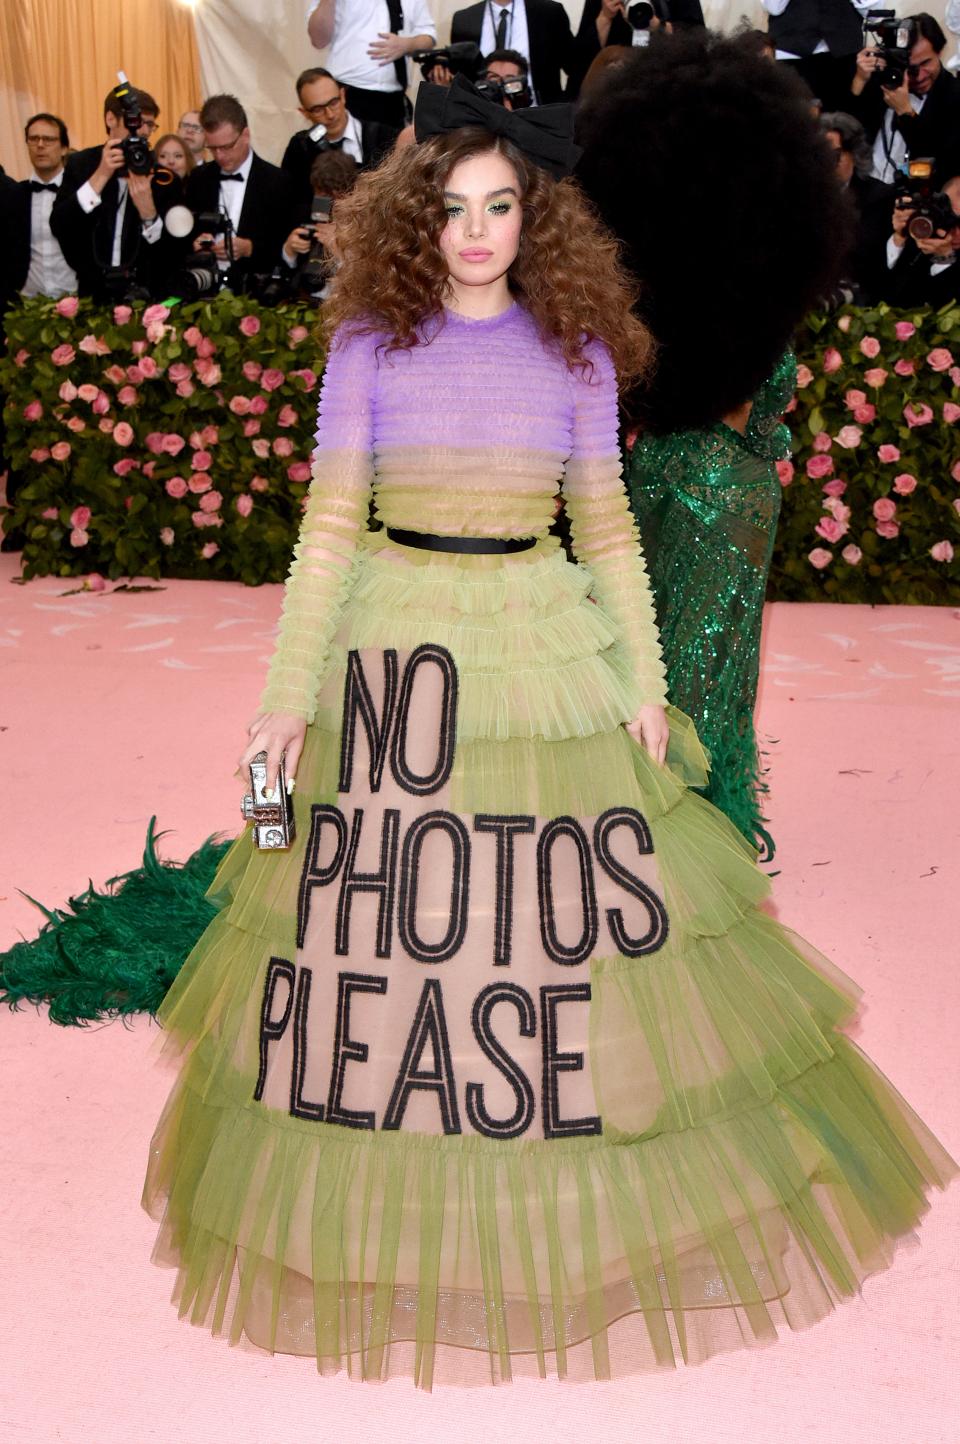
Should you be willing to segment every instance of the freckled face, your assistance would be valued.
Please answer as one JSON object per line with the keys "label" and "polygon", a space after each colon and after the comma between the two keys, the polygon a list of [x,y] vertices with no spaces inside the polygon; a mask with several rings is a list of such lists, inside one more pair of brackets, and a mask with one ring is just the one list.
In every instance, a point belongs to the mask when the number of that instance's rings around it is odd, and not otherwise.
{"label": "freckled face", "polygon": [[453,281],[468,286],[488,286],[504,276],[517,256],[523,220],[518,178],[511,164],[499,153],[487,152],[458,163],[448,177],[444,191],[448,221],[439,241]]}

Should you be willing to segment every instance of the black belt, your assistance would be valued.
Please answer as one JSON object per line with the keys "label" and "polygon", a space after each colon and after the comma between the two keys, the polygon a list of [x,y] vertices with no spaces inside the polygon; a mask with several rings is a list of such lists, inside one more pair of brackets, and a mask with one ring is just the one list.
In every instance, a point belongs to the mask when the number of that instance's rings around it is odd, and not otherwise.
{"label": "black belt", "polygon": [[446,553],[493,554],[513,553],[528,550],[536,545],[536,538],[496,538],[437,535],[402,529],[387,527],[386,531],[388,539],[401,545]]}

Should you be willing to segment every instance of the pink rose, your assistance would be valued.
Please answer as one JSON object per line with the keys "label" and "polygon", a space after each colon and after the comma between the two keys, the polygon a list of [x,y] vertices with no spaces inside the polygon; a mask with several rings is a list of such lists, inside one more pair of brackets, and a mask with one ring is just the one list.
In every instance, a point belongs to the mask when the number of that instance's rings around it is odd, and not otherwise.
{"label": "pink rose", "polygon": [[247,517],[251,514],[254,504],[252,496],[244,492],[236,498],[235,506],[238,513],[243,517]]}
{"label": "pink rose", "polygon": [[896,476],[893,483],[893,490],[901,495],[907,495],[913,492],[916,488],[917,484],[917,479],[912,475],[907,473],[903,473]]}
{"label": "pink rose", "polygon": [[54,444],[50,450],[50,454],[53,459],[59,462],[65,461],[70,455],[72,449],[70,443],[65,441],[61,441]]}
{"label": "pink rose", "polygon": [[865,425],[870,423],[876,418],[876,408],[872,403],[868,403],[855,409],[853,413],[855,422]]}
{"label": "pink rose", "polygon": [[250,399],[250,414],[256,416],[261,416],[265,414],[270,406],[266,396],[259,394]]}
{"label": "pink rose", "polygon": [[113,439],[118,445],[125,446],[129,445],[134,439],[134,434],[133,429],[127,422],[121,421],[115,427],[113,433]]}
{"label": "pink rose", "polygon": [[86,529],[90,522],[92,515],[91,509],[86,506],[78,506],[72,512],[70,516],[70,523],[71,527],[81,529]]}
{"label": "pink rose", "polygon": [[205,559],[210,559],[218,553],[219,549],[219,545],[212,541],[204,544],[201,550],[201,556]]}
{"label": "pink rose", "polygon": [[951,352],[945,348],[939,347],[930,351],[926,357],[927,363],[935,372],[942,372],[953,366],[954,362]]}
{"label": "pink rose", "polygon": [[781,459],[776,462],[776,469],[779,480],[782,487],[788,486],[793,480],[795,473],[795,469],[793,463],[788,459]]}
{"label": "pink rose", "polygon": [[949,375],[954,386],[960,387],[960,367],[955,366],[951,368]]}
{"label": "pink rose", "polygon": [[845,480],[837,478],[825,483],[822,489],[825,494],[834,497],[839,497],[843,495],[847,488],[847,484]]}
{"label": "pink rose", "polygon": [[826,431],[822,431],[814,436],[812,444],[814,451],[819,452],[829,452],[832,448],[832,439]]}
{"label": "pink rose", "polygon": [[894,539],[899,535],[900,527],[896,521],[877,521],[875,529],[878,535],[886,539]]}
{"label": "pink rose", "polygon": [[85,546],[89,541],[89,536],[85,529],[75,528],[70,532],[69,541],[72,546],[76,548]]}
{"label": "pink rose", "polygon": [[103,416],[109,413],[110,409],[110,400],[106,393],[101,391],[97,395],[92,404],[92,410],[96,415]]}
{"label": "pink rose", "polygon": [[117,399],[120,404],[124,406],[129,406],[136,405],[139,400],[139,394],[135,387],[127,385],[119,389],[117,395]]}
{"label": "pink rose", "polygon": [[862,437],[862,432],[858,426],[848,424],[841,428],[836,438],[837,443],[842,447],[847,448],[854,448],[860,444]]}
{"label": "pink rose", "polygon": [[139,462],[134,458],[130,457],[126,457],[115,463],[112,469],[115,474],[121,477],[124,477],[139,467]]}
{"label": "pink rose", "polygon": [[845,404],[849,410],[853,410],[858,406],[864,405],[868,399],[863,391],[852,388],[847,390],[844,398]]}
{"label": "pink rose", "polygon": [[85,431],[85,422],[81,417],[74,415],[66,419],[65,423],[68,429],[75,433],[79,433]]}
{"label": "pink rose", "polygon": [[263,371],[260,380],[261,387],[267,392],[271,392],[277,389],[284,383],[285,377],[283,371],[277,368],[269,368]]}
{"label": "pink rose", "polygon": [[220,492],[215,490],[211,490],[202,495],[199,504],[200,509],[205,512],[210,513],[218,511],[222,503],[223,498]]}
{"label": "pink rose", "polygon": [[192,381],[186,379],[178,382],[175,387],[176,393],[181,399],[187,399],[194,394],[195,388]]}
{"label": "pink rose", "polygon": [[864,336],[859,343],[859,348],[862,354],[869,359],[874,359],[879,355],[881,348],[879,340],[871,336]]}
{"label": "pink rose", "polygon": [[232,396],[228,404],[230,411],[234,414],[240,416],[244,416],[248,414],[250,410],[250,398],[241,394]]}
{"label": "pink rose", "polygon": [[113,319],[116,325],[124,325],[128,323],[132,316],[132,308],[127,305],[116,305],[113,310]]}
{"label": "pink rose", "polygon": [[147,337],[151,344],[156,344],[160,342],[168,330],[172,329],[159,322],[152,322],[145,327]]}
{"label": "pink rose", "polygon": [[157,432],[152,432],[147,435],[145,439],[145,444],[148,450],[155,455],[159,455],[163,453],[163,443],[164,437],[163,433]]}
{"label": "pink rose", "polygon": [[145,309],[142,318],[143,324],[146,326],[152,323],[165,321],[170,313],[169,308],[163,304],[152,304]]}
{"label": "pink rose", "polygon": [[53,520],[57,520],[59,515],[57,507],[49,507],[41,512],[42,519]]}
{"label": "pink rose", "polygon": [[77,398],[78,394],[78,389],[69,379],[60,384],[58,393],[60,398],[66,402],[71,402]]}
{"label": "pink rose", "polygon": [[831,456],[820,453],[813,456],[806,462],[806,475],[812,479],[820,479],[828,476],[834,471],[834,463]]}
{"label": "pink rose", "polygon": [[883,444],[878,449],[877,454],[880,461],[884,463],[892,463],[900,460],[901,453],[896,446],[889,444]]}
{"label": "pink rose", "polygon": [[309,481],[311,474],[311,467],[309,463],[304,461],[300,461],[291,464],[287,469],[287,475],[290,481],[300,483]]}
{"label": "pink rose", "polygon": [[269,487],[269,481],[266,477],[255,475],[250,481],[249,485],[252,491],[261,492],[267,491]]}
{"label": "pink rose", "polygon": [[153,459],[143,464],[142,468],[142,472],[145,477],[152,479],[155,469],[156,463]]}
{"label": "pink rose", "polygon": [[173,528],[169,527],[163,527],[159,533],[159,539],[164,546],[168,546],[172,545],[175,539],[175,534]]}
{"label": "pink rose", "polygon": [[212,485],[212,479],[208,473],[204,472],[193,472],[189,480],[189,488],[192,493],[197,494],[209,492]]}
{"label": "pink rose", "polygon": [[289,437],[277,437],[273,442],[272,449],[275,456],[282,457],[286,457],[292,455],[294,450],[293,442]]}
{"label": "pink rose", "polygon": [[196,372],[198,377],[205,386],[212,387],[216,386],[222,379],[222,372],[219,365],[204,359],[198,359],[196,366]]}
{"label": "pink rose", "polygon": [[181,499],[187,492],[187,481],[181,476],[177,475],[168,479],[165,483],[165,490],[168,495],[175,499]]}
{"label": "pink rose", "polygon": [[298,418],[295,410],[291,405],[287,404],[280,409],[277,419],[277,424],[283,428],[287,428],[296,424]]}
{"label": "pink rose", "polygon": [[823,516],[815,528],[815,533],[828,542],[835,543],[849,530],[848,523],[843,523],[830,516]]}
{"label": "pink rose", "polygon": [[862,558],[862,552],[860,548],[853,544],[849,544],[843,550],[841,554],[843,559],[851,566],[858,565]]}
{"label": "pink rose", "polygon": [[848,332],[850,327],[852,318],[848,313],[838,318],[837,323],[838,328],[844,333]]}
{"label": "pink rose", "polygon": [[34,422],[40,419],[43,414],[43,408],[41,403],[37,400],[33,400],[23,408],[23,417],[29,422]]}
{"label": "pink rose", "polygon": [[194,526],[198,528],[219,527],[223,525],[223,519],[221,516],[206,512],[202,510],[191,512],[191,519]]}
{"label": "pink rose", "polygon": [[254,383],[258,381],[263,369],[262,364],[248,359],[242,366],[242,371],[244,376],[249,382]]}
{"label": "pink rose", "polygon": [[195,471],[204,471],[208,470],[212,463],[212,456],[210,452],[203,450],[198,450],[192,456],[191,463]]}
{"label": "pink rose", "polygon": [[943,420],[949,424],[953,424],[960,419],[960,406],[953,402],[945,402],[943,408]]}
{"label": "pink rose", "polygon": [[183,333],[183,339],[190,347],[195,348],[202,338],[202,334],[198,328],[194,325],[187,328]]}
{"label": "pink rose", "polygon": [[50,459],[50,452],[48,448],[44,447],[34,449],[30,453],[30,460],[40,465]]}
{"label": "pink rose", "polygon": [[930,549],[930,555],[936,562],[951,562],[954,557],[954,549],[951,543],[947,540],[942,540],[934,544]]}
{"label": "pink rose", "polygon": [[848,523],[852,515],[851,508],[847,506],[835,497],[829,496],[824,499],[823,506],[832,515],[837,522],[842,523]]}
{"label": "pink rose", "polygon": [[261,459],[265,459],[269,456],[270,450],[270,443],[266,438],[258,437],[251,442],[251,447],[255,456]]}
{"label": "pink rose", "polygon": [[68,295],[59,299],[55,306],[55,311],[61,316],[67,318],[71,318],[75,316],[78,309],[79,300],[77,295]]}
{"label": "pink rose", "polygon": [[206,425],[200,433],[200,442],[202,447],[207,447],[218,444],[219,439],[219,428],[213,425]]}
{"label": "pink rose", "polygon": [[925,404],[908,403],[904,408],[903,413],[909,427],[913,428],[928,424],[935,418],[932,408]]}
{"label": "pink rose", "polygon": [[294,377],[302,381],[304,390],[308,392],[314,389],[317,383],[317,377],[314,371],[308,367],[302,369],[289,372],[289,377]]}
{"label": "pink rose", "polygon": [[168,433],[163,436],[162,441],[161,450],[165,453],[175,457],[183,449],[186,443],[183,437],[177,433]]}
{"label": "pink rose", "polygon": [[888,377],[888,372],[882,368],[870,368],[865,371],[864,375],[864,379],[867,384],[874,388],[878,388],[882,387]]}
{"label": "pink rose", "polygon": [[110,348],[103,339],[97,337],[92,334],[88,334],[82,338],[78,344],[78,348],[82,353],[90,355],[103,355],[110,354]]}
{"label": "pink rose", "polygon": [[823,371],[827,374],[832,374],[841,368],[843,364],[842,356],[836,348],[829,347],[824,351],[823,364]]}
{"label": "pink rose", "polygon": [[61,344],[54,349],[51,353],[51,360],[54,365],[59,366],[63,366],[70,365],[75,359],[76,353],[73,347],[68,344]]}
{"label": "pink rose", "polygon": [[133,354],[139,357],[142,357],[147,348],[147,341],[139,338],[131,343],[131,350]]}
{"label": "pink rose", "polygon": [[142,356],[139,362],[139,369],[143,377],[147,379],[153,379],[160,374],[160,369],[155,359],[149,356]]}
{"label": "pink rose", "polygon": [[299,344],[305,339],[309,333],[307,328],[302,325],[295,325],[288,333],[288,343],[291,348],[295,348]]}
{"label": "pink rose", "polygon": [[808,554],[808,561],[817,569],[823,569],[831,563],[833,559],[833,553],[823,548],[816,548]]}
{"label": "pink rose", "polygon": [[896,322],[895,329],[895,334],[897,339],[902,341],[910,339],[914,335],[916,328],[913,323],[905,321]]}
{"label": "pink rose", "polygon": [[960,515],[960,498],[955,498],[952,504],[956,512]]}
{"label": "pink rose", "polygon": [[126,373],[128,381],[133,384],[140,384],[145,378],[145,373],[141,365],[136,364],[128,367]]}
{"label": "pink rose", "polygon": [[201,337],[196,346],[196,352],[198,357],[204,359],[209,359],[216,353],[217,347],[208,337]]}
{"label": "pink rose", "polygon": [[113,418],[106,416],[102,416],[99,421],[98,426],[100,431],[105,434],[111,434],[115,426],[115,422]]}
{"label": "pink rose", "polygon": [[29,358],[31,353],[23,347],[15,353],[14,362],[17,367],[22,369],[26,362]]}
{"label": "pink rose", "polygon": [[175,362],[169,367],[167,372],[169,379],[175,383],[184,380],[189,379],[192,374],[192,368],[188,363],[180,362]]}
{"label": "pink rose", "polygon": [[896,513],[896,503],[888,498],[881,498],[874,502],[872,510],[875,518],[879,521],[888,521],[892,520]]}
{"label": "pink rose", "polygon": [[248,418],[243,425],[243,433],[245,437],[255,436],[259,434],[261,427],[261,421],[257,418]]}
{"label": "pink rose", "polygon": [[258,334],[261,328],[261,323],[258,317],[248,314],[240,318],[239,328],[243,335],[248,337],[252,337]]}
{"label": "pink rose", "polygon": [[915,362],[907,358],[899,358],[894,365],[894,370],[899,376],[904,377],[913,375],[915,370]]}
{"label": "pink rose", "polygon": [[98,388],[92,384],[86,383],[80,386],[77,391],[78,397],[85,402],[89,403],[96,399],[98,392]]}

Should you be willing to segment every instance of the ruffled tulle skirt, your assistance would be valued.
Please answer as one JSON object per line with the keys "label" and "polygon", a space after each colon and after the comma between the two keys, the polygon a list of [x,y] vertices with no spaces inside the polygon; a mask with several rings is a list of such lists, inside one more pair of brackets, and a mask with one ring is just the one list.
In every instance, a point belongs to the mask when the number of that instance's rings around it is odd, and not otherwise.
{"label": "ruffled tulle skirt", "polygon": [[672,713],[669,766],[658,768],[622,727],[639,703],[612,621],[589,599],[590,576],[549,543],[509,557],[452,557],[400,548],[374,537],[359,559],[300,766],[295,799],[298,838],[290,852],[258,854],[245,836],[226,854],[211,891],[220,910],[170,990],[160,1016],[182,1069],[153,1141],[143,1202],[161,1224],[156,1256],[176,1266],[181,1314],[233,1339],[315,1358],[319,1369],[371,1380],[403,1371],[428,1388],[435,1378],[505,1380],[519,1372],[597,1377],[693,1362],[812,1324],[889,1262],[957,1166],[906,1102],[841,1030],[854,1014],[860,990],[849,978],[759,909],[769,887],[737,829],[690,787],[704,785],[706,760],[687,718]]}

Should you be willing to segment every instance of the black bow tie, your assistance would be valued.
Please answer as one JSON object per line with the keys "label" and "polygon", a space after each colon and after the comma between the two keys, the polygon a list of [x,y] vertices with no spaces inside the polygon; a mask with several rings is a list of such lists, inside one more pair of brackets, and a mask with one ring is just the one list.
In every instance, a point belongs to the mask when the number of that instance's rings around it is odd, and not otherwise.
{"label": "black bow tie", "polygon": [[221,182],[230,181],[242,182],[243,176],[238,173],[225,173],[221,172],[220,178]]}
{"label": "black bow tie", "polygon": [[512,112],[486,98],[461,74],[457,74],[449,87],[443,87],[424,83],[418,91],[415,112],[415,134],[418,142],[464,127],[478,126],[509,139],[529,158],[559,178],[570,173],[581,153],[580,148],[573,144],[573,106],[566,103],[551,104]]}
{"label": "black bow tie", "polygon": [[30,191],[34,194],[36,193],[49,192],[57,194],[59,187],[52,183],[44,183],[34,180],[30,180]]}

